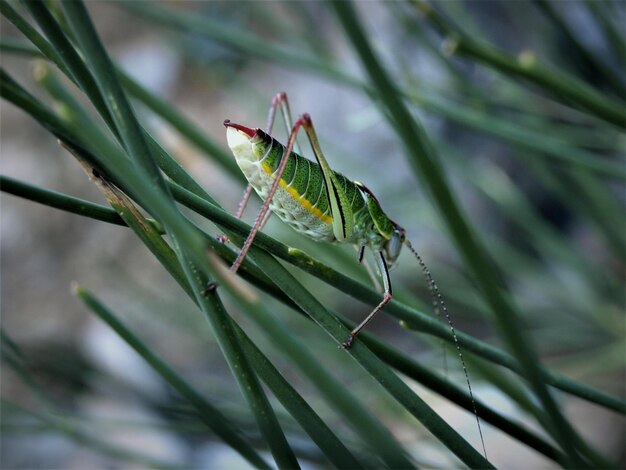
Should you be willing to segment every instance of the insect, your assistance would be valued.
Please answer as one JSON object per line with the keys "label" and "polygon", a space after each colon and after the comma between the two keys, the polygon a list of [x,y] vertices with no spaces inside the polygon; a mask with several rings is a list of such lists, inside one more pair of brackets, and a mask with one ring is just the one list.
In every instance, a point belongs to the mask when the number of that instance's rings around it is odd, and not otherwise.
{"label": "insect", "polygon": [[[256,234],[266,222],[269,209],[291,227],[317,241],[352,244],[358,249],[358,263],[364,262],[364,249],[369,248],[373,251],[383,283],[383,299],[351,332],[341,346],[345,349],[350,349],[359,333],[392,298],[392,291],[389,269],[395,265],[403,246],[407,247],[416,258],[428,282],[436,312],[443,311],[453,337],[466,379],[484,450],[484,443],[467,371],[451,319],[439,290],[422,258],[407,239],[405,230],[386,215],[374,194],[362,183],[350,180],[341,174],[332,170],[324,156],[309,114],[301,115],[293,125],[286,93],[279,93],[273,98],[265,129],[251,128],[225,120],[228,144],[239,166],[249,183],[236,214],[241,217],[253,189],[264,201],[251,231],[230,270],[236,272],[243,261]],[[286,147],[270,135],[278,107],[290,132]],[[300,129],[304,129],[310,143],[316,162],[311,161],[292,151],[297,147],[297,136]]]}
{"label": "insect", "polygon": [[[225,120],[228,144],[249,184],[236,216],[240,217],[253,188],[265,202],[254,226],[231,270],[236,271],[243,260],[255,234],[265,222],[268,209],[293,228],[315,240],[333,243],[349,243],[358,247],[358,261],[363,263],[365,247],[369,247],[373,252],[383,281],[384,291],[382,300],[352,332],[341,346],[347,350],[351,347],[357,335],[365,326],[392,298],[389,268],[397,262],[403,243],[406,243],[405,230],[388,217],[371,191],[360,182],[352,181],[331,169],[322,152],[310,116],[304,113],[294,124],[286,147],[270,136],[277,107],[281,107],[286,122],[290,125],[291,119],[286,93],[279,93],[273,100],[268,119],[267,130],[253,129]],[[300,128],[304,129],[309,139],[316,161],[311,161],[292,151]]]}
{"label": "insect", "polygon": [[[258,128],[253,129],[225,120],[228,144],[239,166],[249,183],[236,215],[241,216],[253,189],[265,201],[251,232],[231,269],[236,272],[245,256],[255,235],[267,219],[268,209],[293,228],[315,240],[333,243],[350,243],[358,248],[358,262],[363,263],[365,249],[369,247],[373,251],[383,283],[383,299],[350,334],[341,346],[347,350],[351,347],[357,335],[392,298],[392,291],[389,270],[397,261],[403,245],[407,245],[425,268],[421,259],[406,239],[405,230],[387,216],[372,192],[360,182],[352,181],[331,169],[324,156],[309,114],[302,115],[293,125],[286,93],[279,93],[273,98],[265,131]],[[278,107],[291,131],[286,147],[270,135]],[[296,145],[297,134],[302,127],[311,143],[316,162],[311,161],[292,151]]]}

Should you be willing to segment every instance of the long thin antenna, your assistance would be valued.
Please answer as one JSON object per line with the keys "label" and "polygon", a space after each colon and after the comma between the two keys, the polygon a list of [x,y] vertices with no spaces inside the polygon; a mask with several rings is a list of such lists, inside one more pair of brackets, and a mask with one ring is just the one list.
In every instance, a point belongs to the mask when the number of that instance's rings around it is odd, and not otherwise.
{"label": "long thin antenna", "polygon": [[414,255],[417,260],[426,279],[433,298],[434,307],[436,311],[440,308],[444,315],[451,331],[456,349],[459,357],[466,380],[469,392],[470,398],[478,429],[485,458],[487,458],[487,454],[484,441],[478,413],[476,407],[468,372],[460,346],[451,318],[439,289],[423,259],[413,247],[409,241],[405,239],[404,243],[407,247]]}

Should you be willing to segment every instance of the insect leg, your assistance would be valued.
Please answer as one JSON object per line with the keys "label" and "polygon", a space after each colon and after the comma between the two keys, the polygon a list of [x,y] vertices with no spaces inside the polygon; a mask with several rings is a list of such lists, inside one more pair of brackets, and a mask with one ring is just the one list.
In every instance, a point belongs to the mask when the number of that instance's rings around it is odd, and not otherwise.
{"label": "insect leg", "polygon": [[270,218],[272,214],[272,212],[271,211],[267,211],[263,220],[260,226],[260,229],[262,229],[266,224]]}
{"label": "insect leg", "polygon": [[340,345],[345,349],[350,349],[356,337],[359,333],[373,318],[392,298],[392,291],[388,267],[381,251],[376,252],[376,257],[384,284],[384,292],[383,299],[369,315],[356,327],[351,331],[347,340]]}
{"label": "insect leg", "polygon": [[[275,122],[276,110],[280,107],[282,117],[288,133],[290,132],[293,127],[293,121],[287,94],[286,92],[279,92],[273,98],[269,111],[265,131],[267,134],[271,135],[274,123]],[[296,153],[301,153],[297,138],[294,147]]]}
{"label": "insect leg", "polygon": [[[274,96],[269,110],[268,117],[265,128],[265,132],[270,135],[271,135],[275,119],[277,107],[280,108],[284,123],[288,133],[293,128],[292,119],[288,98],[286,92],[280,92]],[[259,230],[264,227],[271,216],[271,211],[268,211],[260,226]],[[294,148],[297,153],[300,153],[297,138],[294,144]],[[251,186],[249,185],[250,193],[251,191]]]}
{"label": "insect leg", "polygon": [[[280,92],[275,95],[272,100],[265,129],[266,133],[271,135],[275,119],[277,107],[280,108],[284,123],[288,133],[293,128],[292,119],[288,98],[286,92]],[[271,211],[268,211],[260,226],[260,230],[264,227],[271,216]],[[298,144],[297,137],[293,147],[297,153],[301,153]]]}
{"label": "insect leg", "polygon": [[371,266],[366,257],[364,257],[365,247],[364,245],[359,248],[355,245],[355,247],[358,251],[358,260],[359,264],[363,264],[375,288],[379,292],[381,292],[381,287],[376,276],[373,271]]}
{"label": "insect leg", "polygon": [[[239,204],[237,211],[235,215],[240,220],[251,195],[253,188],[249,183]],[[222,243],[227,243],[229,240],[228,236],[224,234],[220,234],[222,235],[217,236],[217,240]]]}
{"label": "insect leg", "polygon": [[358,260],[359,264],[362,264],[364,257],[365,245],[363,245],[359,248],[357,248],[358,252]]}
{"label": "insect leg", "polygon": [[284,150],[279,167],[274,174],[274,180],[254,224],[252,229],[247,238],[238,256],[230,269],[233,273],[237,272],[247,253],[256,235],[264,221],[269,208],[270,203],[275,193],[278,188],[283,174],[287,164],[288,159],[293,149],[298,132],[305,123],[305,117],[303,116],[296,121],[291,131],[287,145]]}
{"label": "insect leg", "polygon": [[[269,135],[271,135],[275,119],[277,109],[280,105],[282,115],[289,130],[292,127],[291,122],[291,116],[286,92],[279,92],[273,98],[269,110],[268,117],[265,128],[265,132]],[[252,185],[248,184],[243,197],[238,207],[236,214],[236,218],[241,218],[252,192]],[[264,225],[267,220],[266,218],[263,224]]]}
{"label": "insect leg", "polygon": [[[288,131],[292,128],[292,119],[288,100],[286,92],[279,92],[273,98],[269,110],[265,128],[265,132],[269,135],[271,135],[275,119],[277,107],[280,107],[282,116]],[[240,202],[235,216],[240,219],[242,216],[253,190],[252,184],[251,186],[249,183]],[[218,240],[225,244],[228,240],[228,237],[223,234],[218,236]],[[267,222],[271,214],[269,213],[262,222],[260,228],[262,228]],[[296,141],[296,152],[300,152]]]}
{"label": "insect leg", "polygon": [[249,183],[244,193],[243,197],[238,206],[237,212],[236,212],[235,216],[240,219],[242,216],[249,199],[251,195],[253,188]]}
{"label": "insect leg", "polygon": [[351,204],[346,194],[335,173],[331,169],[324,156],[310,117],[306,112],[300,119],[305,130],[316,160],[319,165],[323,175],[324,183],[329,203],[332,220],[333,229],[333,233],[338,242],[343,242],[351,236],[353,230],[354,224],[352,209]]}

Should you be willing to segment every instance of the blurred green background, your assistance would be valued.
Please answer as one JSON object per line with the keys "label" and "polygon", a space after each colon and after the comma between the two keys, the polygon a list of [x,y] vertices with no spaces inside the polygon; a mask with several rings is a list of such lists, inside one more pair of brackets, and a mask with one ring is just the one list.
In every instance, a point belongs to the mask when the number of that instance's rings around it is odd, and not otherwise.
{"label": "blurred green background", "polygon": [[[582,451],[584,463],[625,464],[624,379],[625,192],[624,187],[625,14],[624,2],[435,2],[433,12],[422,2],[356,2],[354,6],[369,41],[411,116],[420,121],[460,209],[489,253],[494,268],[544,366],[615,399],[617,411],[559,391],[553,395],[569,423],[596,450]],[[205,318],[131,230],[47,207],[10,195],[11,181],[2,179],[2,468],[123,468],[163,466],[190,468],[241,468],[248,464],[202,424],[195,411],[69,290],[73,280],[94,292],[142,340],[243,430],[246,441],[272,459]],[[497,347],[511,351],[444,215],[412,164],[390,107],[332,4],[324,2],[88,2],[87,9],[108,53],[131,78],[123,81],[139,120],[154,138],[229,212],[234,213],[245,185],[228,158],[223,119],[263,128],[272,96],[286,90],[294,114],[310,113],[332,168],[369,186],[391,218],[402,225],[434,275],[454,320],[455,328]],[[289,333],[391,433],[418,467],[455,468],[462,464],[414,420],[314,324],[254,286],[248,286]],[[107,205],[105,199],[68,152],[29,115],[3,99],[0,118],[2,176]],[[233,297],[223,294],[226,309],[361,462],[389,466],[367,443],[250,317]],[[475,397],[557,445],[542,415],[540,402],[521,378],[464,350]],[[4,12],[2,19],[2,67],[17,83],[63,116],[63,107],[49,96],[50,80],[60,80],[94,117],[89,101],[54,66],[38,57]],[[465,381],[454,347],[384,313],[367,329],[416,361],[465,390]],[[308,240],[272,218],[264,231],[279,241],[304,251],[350,277],[370,284],[351,247],[326,246]],[[563,465],[486,423],[481,424],[489,461],[501,468],[550,468]],[[406,253],[392,274],[395,297],[431,316],[430,295],[417,263]],[[482,448],[473,415],[405,376],[408,385],[480,452]],[[369,306],[290,266],[289,270],[328,308],[359,322]],[[333,465],[287,413],[271,398],[289,443],[303,466],[322,469]],[[172,126],[146,92],[196,128]],[[223,232],[205,219],[185,212],[212,236]],[[243,219],[251,223],[261,203],[255,197]],[[33,25],[37,24],[21,4],[9,4]],[[275,135],[285,142],[287,132],[278,124]],[[50,1],[51,9],[62,19],[63,11]]]}

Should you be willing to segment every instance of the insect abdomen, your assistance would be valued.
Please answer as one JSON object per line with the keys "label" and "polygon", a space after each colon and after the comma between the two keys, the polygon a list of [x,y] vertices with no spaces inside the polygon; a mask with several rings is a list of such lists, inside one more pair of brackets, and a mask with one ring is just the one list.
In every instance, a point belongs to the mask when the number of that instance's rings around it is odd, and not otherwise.
{"label": "insect abdomen", "polygon": [[[332,229],[332,219],[329,213],[328,202],[323,187],[321,171],[316,164],[292,152],[282,176],[279,187],[270,204],[270,209],[283,221],[302,233],[316,240],[331,242],[335,240]],[[267,135],[267,141],[264,139],[257,144],[254,153],[259,159],[236,156],[237,162],[244,174],[259,196],[264,199],[267,195],[274,180],[274,175],[280,163],[284,149],[283,145]]]}

